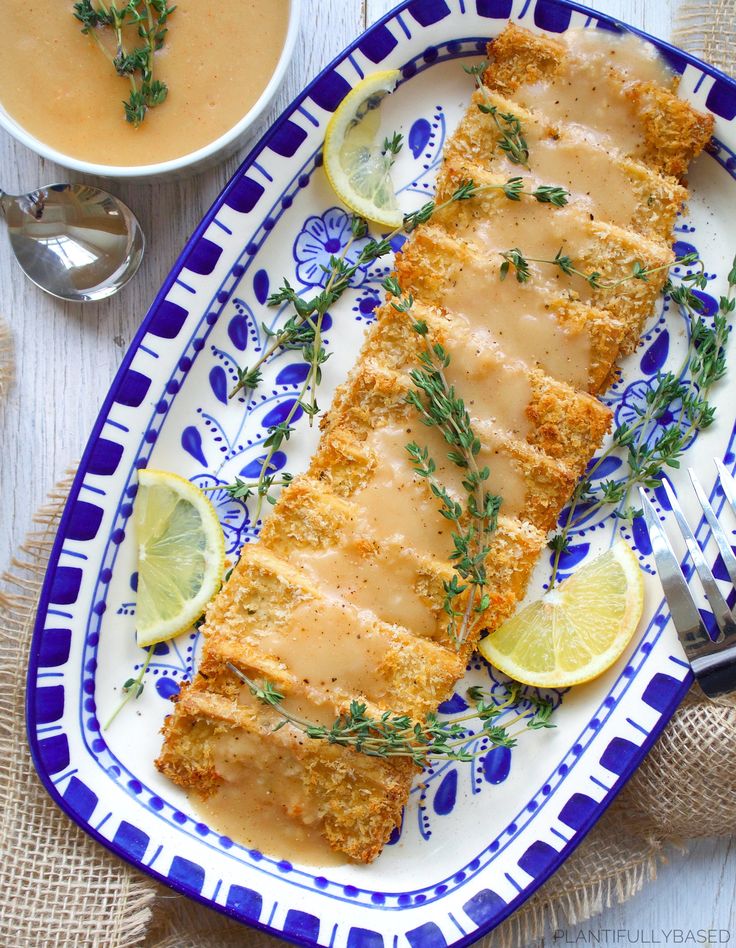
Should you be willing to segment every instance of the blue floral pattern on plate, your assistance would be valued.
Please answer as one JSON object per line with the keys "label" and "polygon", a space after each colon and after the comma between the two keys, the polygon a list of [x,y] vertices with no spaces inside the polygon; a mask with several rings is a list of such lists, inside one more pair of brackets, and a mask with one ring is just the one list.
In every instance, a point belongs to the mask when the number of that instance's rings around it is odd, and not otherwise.
{"label": "blue floral pattern on plate", "polygon": [[[305,222],[294,244],[293,254],[296,265],[296,277],[299,282],[308,287],[325,286],[331,258],[345,254],[345,261],[350,265],[355,265],[367,238],[350,242],[351,234],[350,216],[341,208],[333,207],[321,215],[310,216]],[[359,286],[366,277],[366,268],[359,268],[353,278],[352,285]]]}

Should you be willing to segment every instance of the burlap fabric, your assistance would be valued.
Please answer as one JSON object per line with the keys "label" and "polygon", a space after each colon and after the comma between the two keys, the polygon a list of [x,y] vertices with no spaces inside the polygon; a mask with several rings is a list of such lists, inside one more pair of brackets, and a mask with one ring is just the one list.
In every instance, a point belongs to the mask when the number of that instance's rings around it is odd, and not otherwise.
{"label": "burlap fabric", "polygon": [[[278,940],[240,926],[165,889],[123,864],[86,836],[50,801],[35,775],[26,744],[23,715],[27,655],[40,586],[68,486],[68,481],[53,490],[47,506],[36,515],[36,528],[13,562],[0,598],[0,908],[0,944],[5,948],[131,948],[228,948],[282,944]],[[654,878],[668,847],[694,837],[736,834],[736,707],[708,702],[694,689],[621,795],[568,861],[520,910],[483,941],[484,947],[520,948],[539,939],[547,928],[565,927],[594,916],[615,901],[624,902]],[[714,0],[683,9],[675,40],[726,71],[733,70],[736,47],[734,0]],[[7,336],[0,323],[0,397],[9,382],[12,364]]]}
{"label": "burlap fabric", "polygon": [[685,3],[680,9],[673,34],[673,43],[717,67],[728,74],[733,76],[736,59],[736,0],[704,0],[704,2]]}

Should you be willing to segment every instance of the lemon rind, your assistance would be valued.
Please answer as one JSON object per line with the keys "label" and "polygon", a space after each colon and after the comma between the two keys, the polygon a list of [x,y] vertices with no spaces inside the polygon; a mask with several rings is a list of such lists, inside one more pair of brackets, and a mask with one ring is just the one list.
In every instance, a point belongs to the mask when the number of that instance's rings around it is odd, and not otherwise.
{"label": "lemon rind", "polygon": [[334,172],[335,167],[339,167],[339,151],[343,139],[335,140],[335,131],[341,123],[347,124],[345,117],[350,111],[354,103],[364,101],[366,89],[371,88],[377,91],[392,92],[401,77],[400,70],[382,70],[368,75],[349,92],[339,105],[330,120],[326,129],[323,150],[323,164],[326,176],[332,188],[343,203],[353,212],[375,224],[393,229],[401,225],[404,215],[399,211],[389,214],[377,214],[375,205],[344,187]]}
{"label": "lemon rind", "polygon": [[512,659],[508,654],[500,652],[493,646],[494,632],[479,643],[479,650],[484,658],[497,669],[520,683],[534,687],[561,688],[583,684],[594,680],[609,670],[622,655],[634,637],[642,615],[644,602],[644,589],[643,578],[635,554],[624,541],[619,541],[610,551],[622,568],[627,582],[626,608],[617,633],[612,639],[609,648],[575,671],[567,672],[557,668],[549,672],[533,673]]}
{"label": "lemon rind", "polygon": [[202,491],[184,477],[175,473],[151,469],[142,469],[139,473],[139,485],[146,487],[163,484],[173,489],[191,503],[199,511],[206,539],[205,557],[208,563],[217,562],[217,570],[208,571],[200,591],[186,605],[177,616],[147,629],[140,629],[136,623],[136,641],[139,646],[145,648],[174,638],[189,629],[204,613],[209,602],[221,587],[225,558],[224,537],[215,508]]}

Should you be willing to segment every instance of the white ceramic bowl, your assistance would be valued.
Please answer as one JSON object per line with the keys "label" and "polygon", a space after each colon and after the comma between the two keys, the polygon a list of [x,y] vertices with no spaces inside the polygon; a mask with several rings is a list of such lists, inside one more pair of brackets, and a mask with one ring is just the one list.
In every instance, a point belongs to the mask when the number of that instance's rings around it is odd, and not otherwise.
{"label": "white ceramic bowl", "polygon": [[131,166],[118,166],[88,162],[67,155],[51,147],[27,131],[0,106],[0,126],[23,144],[40,155],[66,167],[85,174],[118,179],[136,180],[183,176],[200,171],[223,160],[238,149],[246,139],[252,127],[262,116],[273,100],[283,81],[294,52],[300,23],[301,0],[290,0],[288,25],[283,48],[275,69],[262,94],[246,114],[229,130],[207,145],[183,156],[154,164]]}

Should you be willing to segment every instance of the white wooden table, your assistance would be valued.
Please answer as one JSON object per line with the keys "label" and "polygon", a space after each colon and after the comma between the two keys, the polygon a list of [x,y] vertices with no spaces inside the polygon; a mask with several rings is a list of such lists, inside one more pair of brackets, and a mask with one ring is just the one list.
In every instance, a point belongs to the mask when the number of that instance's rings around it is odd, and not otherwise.
{"label": "white wooden table", "polygon": [[[139,274],[117,297],[97,304],[71,305],[54,300],[29,283],[13,263],[7,241],[0,237],[0,313],[11,326],[16,355],[16,379],[0,412],[2,495],[0,526],[0,570],[5,566],[31,524],[32,513],[71,463],[80,456],[99,407],[127,347],[156,292],[190,233],[240,162],[237,155],[223,165],[189,180],[160,184],[107,184],[135,210],[148,237],[148,252]],[[674,854],[657,881],[623,906],[616,906],[590,922],[570,929],[549,944],[599,943],[666,943],[660,929],[731,929],[731,942],[736,945],[736,863],[732,840],[703,840],[691,846],[689,856]],[[276,115],[326,63],[367,26],[393,6],[392,0],[304,0],[302,35],[285,83],[271,114]],[[33,154],[0,130],[0,182],[6,191],[18,193],[46,183],[80,178]],[[669,38],[678,0],[588,0],[591,6],[662,37]]]}

